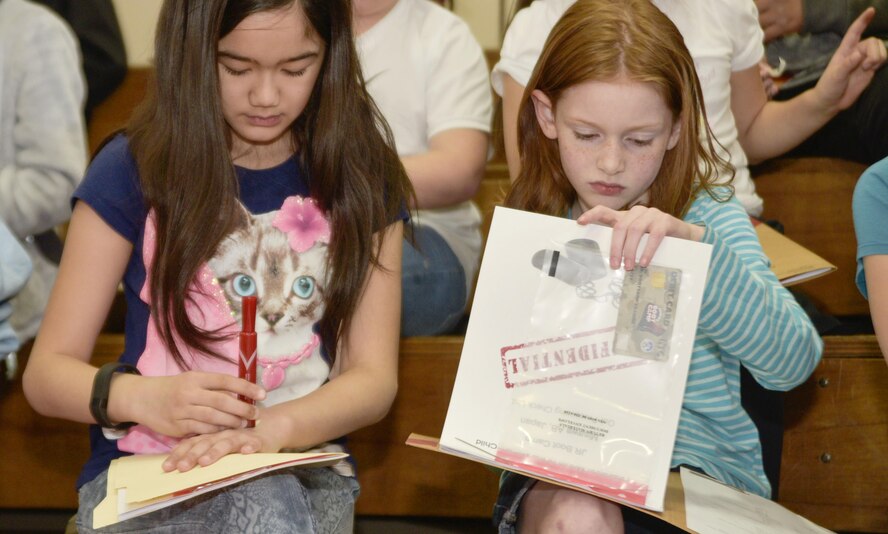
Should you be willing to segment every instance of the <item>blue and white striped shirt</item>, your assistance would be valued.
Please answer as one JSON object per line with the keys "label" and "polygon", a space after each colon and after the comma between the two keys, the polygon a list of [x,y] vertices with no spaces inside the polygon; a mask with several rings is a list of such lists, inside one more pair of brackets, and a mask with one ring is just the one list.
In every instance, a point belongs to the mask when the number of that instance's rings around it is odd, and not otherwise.
{"label": "blue and white striped shirt", "polygon": [[823,343],[807,315],[769,269],[769,264],[746,212],[736,198],[720,204],[703,191],[693,203],[684,221],[705,225],[704,242],[714,246],[695,341],[671,465],[686,464],[699,467],[708,474],[734,486],[768,497],[772,491],[763,469],[761,447],[756,427],[741,405],[740,390],[740,365],[745,366],[760,384],[769,389],[788,390],[804,382],[816,367],[822,354]]}

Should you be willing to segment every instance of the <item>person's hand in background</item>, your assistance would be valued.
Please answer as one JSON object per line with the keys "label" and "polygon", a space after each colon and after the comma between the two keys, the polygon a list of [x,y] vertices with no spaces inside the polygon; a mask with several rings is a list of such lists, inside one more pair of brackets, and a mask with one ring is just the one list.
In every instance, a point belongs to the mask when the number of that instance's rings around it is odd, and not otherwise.
{"label": "person's hand in background", "polygon": [[786,35],[801,32],[804,20],[804,13],[802,0],[754,0],[759,12],[759,22],[764,33],[765,43]]}
{"label": "person's hand in background", "polygon": [[763,57],[759,64],[760,73],[767,97],[770,101],[779,91],[779,88],[775,81],[783,72],[786,63],[781,60],[781,65],[777,67],[774,67],[769,64],[766,57]]}

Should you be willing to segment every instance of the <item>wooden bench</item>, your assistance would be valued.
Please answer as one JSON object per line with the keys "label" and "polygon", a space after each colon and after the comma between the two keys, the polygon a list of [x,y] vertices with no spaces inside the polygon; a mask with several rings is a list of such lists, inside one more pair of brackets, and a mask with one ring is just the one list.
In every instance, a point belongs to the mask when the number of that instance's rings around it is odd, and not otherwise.
{"label": "wooden bench", "polygon": [[874,336],[826,336],[824,358],[808,382],[786,395],[785,429],[781,468],[780,503],[829,529],[856,532],[888,532],[888,388],[888,367],[882,357]]}
{"label": "wooden bench", "polygon": [[830,158],[783,158],[753,168],[756,190],[764,200],[764,218],[777,220],[783,224],[786,235],[837,266],[837,272],[797,286],[800,291],[811,297],[821,310],[836,316],[869,315],[867,303],[861,296],[854,283],[856,268],[856,240],[853,228],[851,203],[854,187],[865,166],[858,163]]}

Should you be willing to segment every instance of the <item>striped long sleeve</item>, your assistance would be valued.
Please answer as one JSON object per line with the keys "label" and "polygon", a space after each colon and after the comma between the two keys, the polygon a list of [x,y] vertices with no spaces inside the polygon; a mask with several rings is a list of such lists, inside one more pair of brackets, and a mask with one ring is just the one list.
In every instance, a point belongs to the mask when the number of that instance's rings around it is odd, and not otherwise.
{"label": "striped long sleeve", "polygon": [[673,466],[685,463],[699,467],[716,478],[764,496],[770,496],[770,487],[763,470],[758,433],[753,422],[742,408],[740,397],[740,365],[746,367],[760,384],[769,389],[787,390],[800,384],[811,374],[818,363],[822,352],[822,342],[810,320],[792,296],[773,275],[747,214],[737,200],[720,203],[703,193],[694,203],[685,220],[706,226],[703,242],[713,245],[713,253],[695,341],[673,458]]}

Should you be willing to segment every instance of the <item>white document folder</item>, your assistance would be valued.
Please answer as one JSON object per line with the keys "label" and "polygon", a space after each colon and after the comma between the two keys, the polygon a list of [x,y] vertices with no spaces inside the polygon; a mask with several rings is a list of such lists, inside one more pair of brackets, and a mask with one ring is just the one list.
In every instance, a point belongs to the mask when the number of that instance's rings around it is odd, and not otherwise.
{"label": "white document folder", "polygon": [[459,368],[440,442],[441,448],[539,478],[553,480],[609,499],[662,512],[668,472],[711,253],[710,245],[666,237],[647,269],[612,270],[608,266],[612,229],[595,225],[581,226],[574,221],[498,207],[495,211],[481,267]]}

